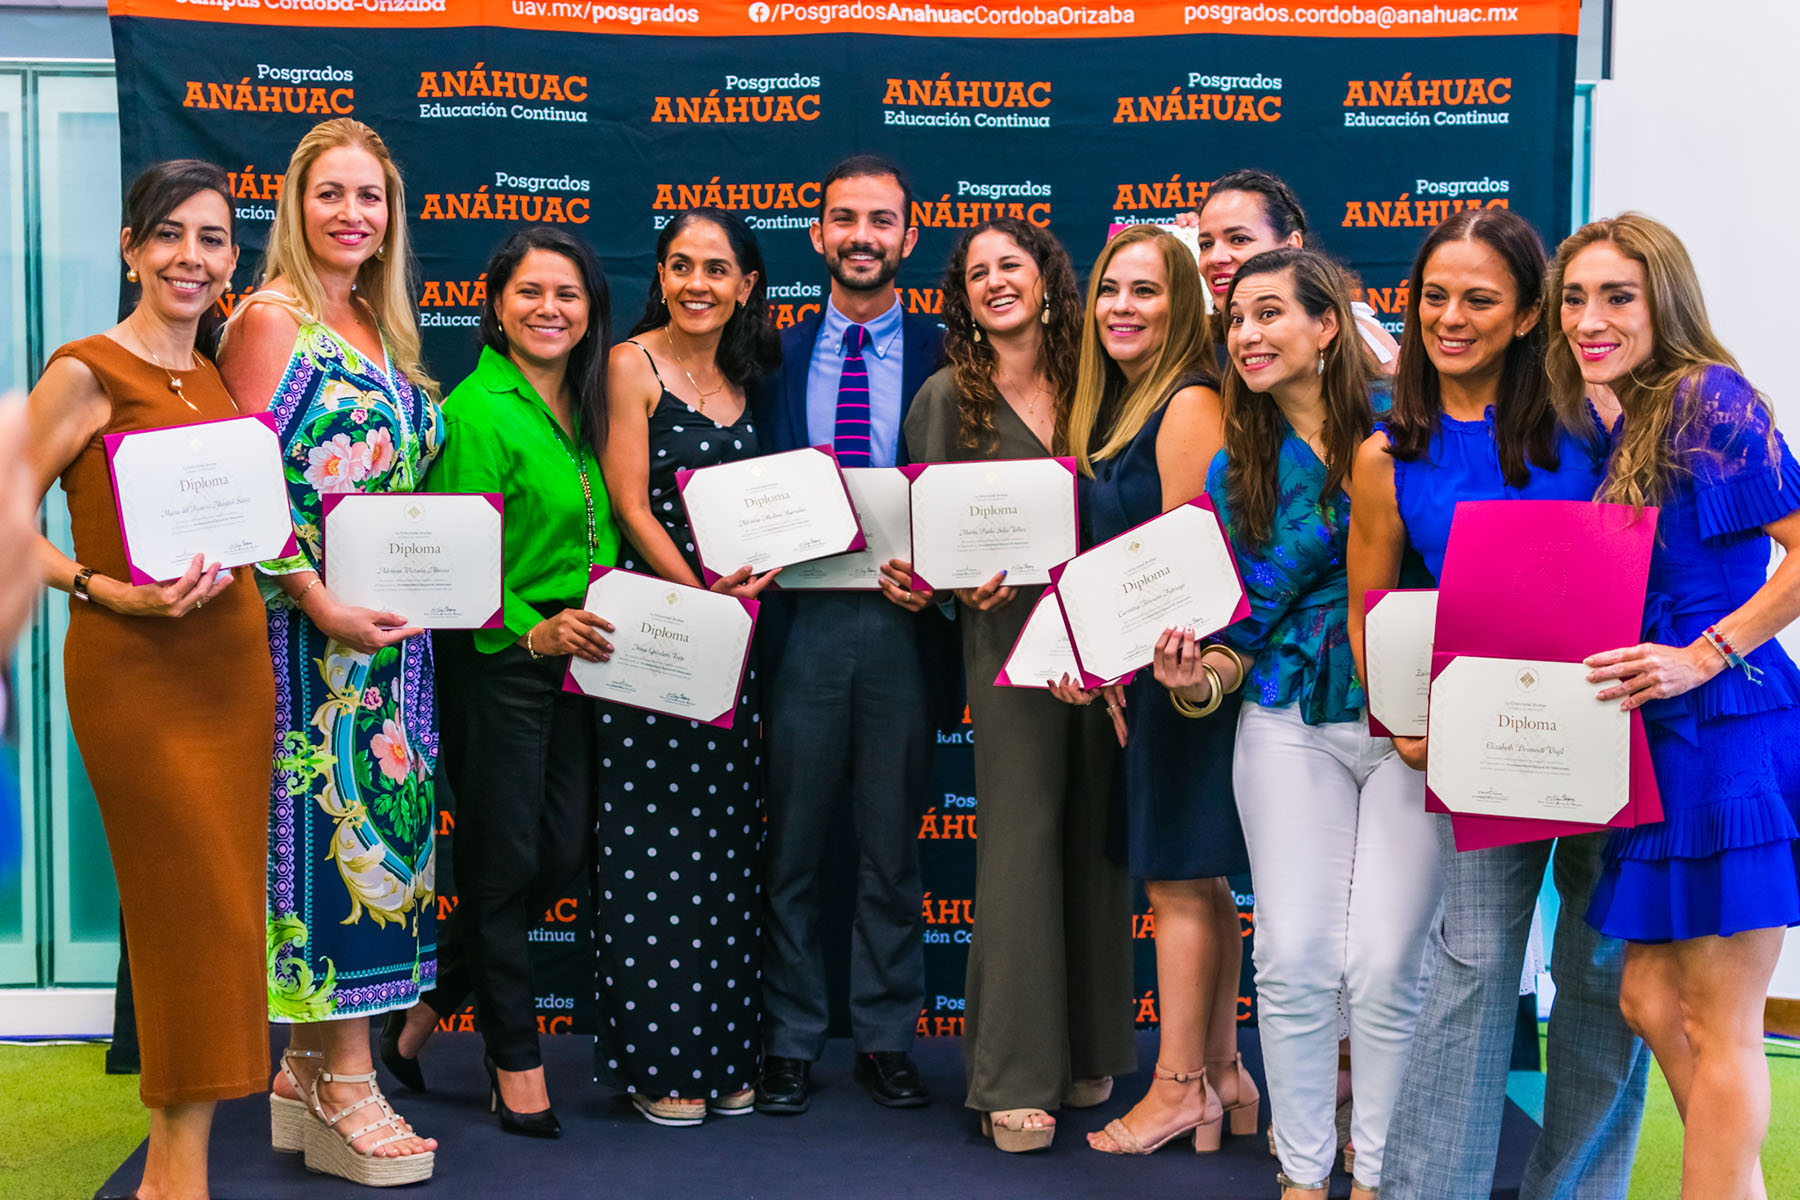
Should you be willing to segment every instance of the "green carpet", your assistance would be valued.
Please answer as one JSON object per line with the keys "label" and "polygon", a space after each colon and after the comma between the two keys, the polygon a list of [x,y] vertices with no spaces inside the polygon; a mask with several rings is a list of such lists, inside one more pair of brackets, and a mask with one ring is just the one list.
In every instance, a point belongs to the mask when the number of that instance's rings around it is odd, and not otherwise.
{"label": "green carpet", "polygon": [[[87,1200],[146,1134],[147,1119],[137,1100],[137,1079],[103,1074],[103,1046],[0,1047],[0,1112],[4,1112],[6,1136],[0,1139],[0,1200]],[[1765,1171],[1770,1197],[1800,1195],[1800,1047],[1770,1052],[1774,1115],[1766,1144]],[[1660,1073],[1653,1074],[1631,1193],[1633,1200],[1678,1200],[1681,1125]]]}

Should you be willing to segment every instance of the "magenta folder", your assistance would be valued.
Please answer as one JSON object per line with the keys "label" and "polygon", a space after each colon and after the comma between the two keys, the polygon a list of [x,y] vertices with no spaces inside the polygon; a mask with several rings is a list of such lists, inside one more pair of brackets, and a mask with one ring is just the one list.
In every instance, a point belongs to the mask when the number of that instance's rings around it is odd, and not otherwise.
{"label": "magenta folder", "polygon": [[[1586,502],[1510,500],[1458,503],[1439,583],[1432,672],[1434,680],[1452,658],[1462,655],[1578,662],[1598,652],[1641,642],[1643,606],[1658,509]],[[1662,810],[1639,710],[1632,713],[1629,802],[1606,826],[1510,817],[1452,816],[1457,848],[1463,851],[1661,821]],[[1449,812],[1431,791],[1427,777],[1427,808]]]}

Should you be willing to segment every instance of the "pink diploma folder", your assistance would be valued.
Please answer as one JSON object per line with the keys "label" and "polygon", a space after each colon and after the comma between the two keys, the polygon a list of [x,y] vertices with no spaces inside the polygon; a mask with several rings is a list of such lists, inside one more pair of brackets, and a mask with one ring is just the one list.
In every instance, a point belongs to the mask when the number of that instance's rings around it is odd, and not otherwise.
{"label": "pink diploma folder", "polygon": [[[802,560],[862,550],[868,545],[847,486],[843,481],[840,467],[838,477],[838,485],[856,523],[856,530],[846,545]],[[699,545],[700,538],[696,536],[696,554],[700,561],[702,580],[708,587],[719,579],[745,565],[741,562],[726,565],[724,571],[719,571],[706,561],[705,547]],[[686,492],[692,478],[715,467],[681,468],[676,473],[677,489],[686,508]],[[758,457],[772,458],[799,453],[815,452],[826,455],[837,468],[836,452],[830,445],[818,445]],[[787,563],[772,564],[755,574],[759,575]],[[750,460],[736,459],[715,466],[728,466]]]}
{"label": "pink diploma folder", "polygon": [[[1078,546],[1079,540],[1079,478],[1075,461],[1071,456],[1053,456],[1050,460],[1062,466],[1069,474],[1069,486],[1073,496],[1072,508],[1075,518],[1075,537]],[[900,470],[911,483],[915,483],[922,474],[932,467],[947,464],[925,463],[914,463],[901,466]],[[915,571],[912,576],[911,588],[916,591],[928,591],[936,589]],[[995,462],[1039,461],[1035,460],[989,460]],[[976,460],[960,460],[966,462]]]}
{"label": "pink diploma folder", "polygon": [[[323,496],[321,506],[321,579],[329,569],[328,519],[336,508],[347,499],[368,499],[373,493],[331,493]],[[500,493],[430,493],[420,492],[406,493],[395,492],[380,494],[380,499],[390,501],[413,496],[448,495],[470,495],[482,497],[501,516],[504,530],[504,499]],[[433,626],[447,629],[470,628],[490,629],[504,627],[504,586],[502,586],[501,604],[477,626]],[[504,569],[502,565],[502,585],[504,578]]]}
{"label": "pink diploma folder", "polygon": [[[1383,599],[1390,595],[1398,593],[1428,591],[1432,589],[1396,589],[1371,589],[1366,592],[1365,614],[1374,610]],[[1371,737],[1393,737],[1393,733],[1374,716],[1372,704],[1367,714],[1367,720]],[[1366,616],[1365,619],[1365,662],[1368,661],[1366,646]]]}
{"label": "pink diploma folder", "polygon": [[[1459,655],[1575,662],[1602,651],[1638,644],[1642,639],[1642,614],[1658,509],[1576,501],[1512,500],[1459,502],[1455,510],[1439,587],[1432,670],[1433,680]],[[1451,816],[1458,851],[1515,844],[1659,821],[1664,818],[1639,710],[1631,712],[1629,801],[1606,826],[1516,817]],[[1449,812],[1431,791],[1427,777],[1427,809]]]}
{"label": "pink diploma folder", "polygon": [[[741,597],[732,597],[749,614],[751,621],[751,636],[747,638],[744,653],[739,664],[731,701],[722,712],[708,719],[701,719],[676,713],[677,719],[698,720],[700,724],[728,729],[732,727],[753,641],[755,625],[760,605],[759,599]],[[660,577],[603,565],[590,567],[590,584],[613,571],[655,579]],[[594,697],[610,703],[668,716],[667,710],[628,702],[614,697]],[[575,680],[572,668],[566,670],[562,686],[563,691],[579,695],[590,696]],[[708,591],[669,581],[660,581],[671,587],[691,591]],[[604,618],[607,614],[595,613]]]}

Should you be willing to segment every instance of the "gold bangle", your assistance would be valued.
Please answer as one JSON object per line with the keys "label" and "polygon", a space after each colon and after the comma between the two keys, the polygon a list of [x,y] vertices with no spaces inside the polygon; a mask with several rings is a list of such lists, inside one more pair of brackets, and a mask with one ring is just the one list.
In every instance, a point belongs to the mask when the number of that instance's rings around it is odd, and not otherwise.
{"label": "gold bangle", "polygon": [[1216,651],[1229,657],[1237,669],[1237,682],[1229,691],[1235,691],[1242,687],[1247,675],[1247,669],[1245,661],[1242,655],[1230,646],[1220,642],[1207,643],[1201,650],[1200,654],[1202,661],[1209,652]]}
{"label": "gold bangle", "polygon": [[1209,682],[1210,694],[1205,704],[1195,705],[1171,689],[1169,696],[1172,705],[1179,714],[1190,719],[1199,719],[1210,715],[1218,709],[1222,703],[1224,694],[1217,672],[1202,662],[1201,668]]}

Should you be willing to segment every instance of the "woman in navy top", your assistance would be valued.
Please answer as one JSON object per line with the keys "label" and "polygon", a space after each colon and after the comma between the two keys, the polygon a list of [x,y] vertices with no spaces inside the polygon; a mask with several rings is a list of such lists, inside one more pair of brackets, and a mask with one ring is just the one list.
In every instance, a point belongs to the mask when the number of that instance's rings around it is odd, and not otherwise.
{"label": "woman in navy top", "polygon": [[[1426,930],[1439,902],[1438,875],[1414,867],[1435,850],[1435,830],[1423,808],[1422,779],[1388,745],[1367,739],[1363,721],[1364,698],[1349,647],[1345,566],[1351,504],[1344,490],[1356,449],[1372,429],[1368,374],[1356,338],[1347,278],[1328,258],[1290,247],[1255,256],[1233,278],[1225,307],[1232,370],[1224,389],[1224,449],[1211,464],[1207,486],[1236,554],[1251,613],[1220,635],[1245,663],[1246,685],[1234,756],[1233,784],[1256,887],[1255,962],[1259,1017],[1284,1195],[1296,1199],[1327,1185],[1336,1151],[1337,1008],[1340,989],[1346,1002],[1352,1048],[1355,1196],[1370,1200],[1380,1186],[1387,1119],[1397,1091],[1417,1013]],[[1192,634],[1171,629],[1161,640],[1154,671],[1183,715],[1203,714],[1223,682],[1193,655]]]}
{"label": "woman in navy top", "polygon": [[[1661,509],[1650,567],[1643,643],[1589,657],[1600,699],[1642,708],[1666,820],[1613,834],[1587,919],[1608,935],[1629,939],[1621,1000],[1626,1018],[1651,1045],[1685,1120],[1682,1194],[1689,1198],[1765,1196],[1757,1163],[1771,1104],[1762,1044],[1764,998],[1788,926],[1800,923],[1795,807],[1800,800],[1800,672],[1774,638],[1800,611],[1800,468],[1775,427],[1769,404],[1744,379],[1710,328],[1693,265],[1676,235],[1646,216],[1631,213],[1585,226],[1560,247],[1546,291],[1547,306],[1562,322],[1548,359],[1554,398],[1563,411],[1578,411],[1585,386],[1606,385],[1616,392],[1622,409],[1599,499]],[[1771,538],[1787,553],[1771,576]]]}
{"label": "woman in navy top", "polygon": [[[1192,1131],[1196,1150],[1217,1150],[1226,1114],[1236,1132],[1254,1132],[1261,1097],[1236,1056],[1236,1010],[1242,951],[1241,921],[1226,877],[1249,869],[1231,795],[1232,709],[1207,722],[1188,722],[1179,717],[1146,671],[1104,696],[1124,744],[1122,781],[1130,874],[1142,880],[1157,917],[1156,950],[1161,1042],[1151,1090],[1129,1113],[1088,1138],[1093,1147],[1108,1153],[1143,1154]],[[1220,444],[1222,429],[1200,289],[1191,256],[1174,237],[1148,226],[1134,226],[1108,241],[1091,273],[1075,392],[1069,416],[1069,446],[1081,469],[1084,540],[1090,546],[1187,502],[1204,490],[1204,469]],[[1052,690],[1063,700],[1082,704],[1096,696],[1064,683]]]}
{"label": "woman in navy top", "polygon": [[[1351,636],[1361,656],[1365,590],[1431,584],[1441,568],[1454,509],[1459,500],[1591,499],[1600,474],[1598,432],[1585,405],[1573,433],[1553,413],[1542,363],[1546,335],[1537,310],[1545,266],[1542,244],[1527,222],[1507,209],[1479,209],[1457,213],[1425,239],[1413,267],[1415,302],[1409,307],[1391,412],[1360,450],[1354,477],[1349,582]],[[1387,1197],[1486,1197],[1491,1185],[1531,918],[1551,858],[1552,840],[1456,853],[1447,820],[1439,823],[1447,901],[1429,952],[1428,989],[1404,1083],[1389,1129],[1383,1180]],[[1647,1075],[1647,1058],[1616,1010],[1623,945],[1598,936],[1581,920],[1599,872],[1602,835],[1561,838],[1553,878],[1562,900],[1551,968],[1558,988],[1549,1026],[1549,1082],[1542,1134],[1527,1166],[1532,1193],[1622,1199],[1626,1193]],[[1426,739],[1397,738],[1401,756],[1422,769]]]}

